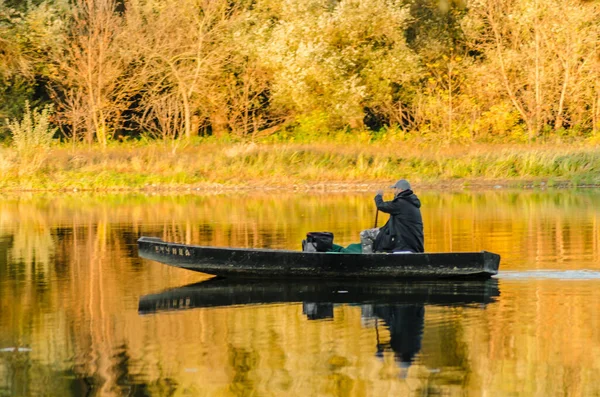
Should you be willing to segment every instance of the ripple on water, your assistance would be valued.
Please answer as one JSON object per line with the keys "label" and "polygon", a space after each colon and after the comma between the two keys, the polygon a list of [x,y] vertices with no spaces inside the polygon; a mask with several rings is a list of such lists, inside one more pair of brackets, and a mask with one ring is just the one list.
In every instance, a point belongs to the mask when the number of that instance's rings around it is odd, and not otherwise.
{"label": "ripple on water", "polygon": [[546,279],[569,280],[596,280],[600,279],[600,271],[582,269],[580,270],[542,270],[520,271],[500,271],[496,277],[500,279]]}

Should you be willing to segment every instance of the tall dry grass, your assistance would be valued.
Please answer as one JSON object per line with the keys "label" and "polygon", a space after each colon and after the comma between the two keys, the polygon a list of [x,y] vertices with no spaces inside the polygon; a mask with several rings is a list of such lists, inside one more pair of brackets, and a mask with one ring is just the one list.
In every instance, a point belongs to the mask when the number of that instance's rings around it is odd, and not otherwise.
{"label": "tall dry grass", "polygon": [[85,145],[77,146],[67,145],[55,146],[43,165],[25,173],[9,163],[17,160],[10,156],[10,149],[3,148],[0,153],[3,172],[0,181],[0,189],[101,189],[186,188],[292,188],[309,189],[318,186],[335,186],[385,183],[403,176],[430,185],[451,183],[460,185],[493,184],[500,180],[515,185],[528,183],[563,184],[574,186],[589,185],[600,185],[600,151],[595,147],[579,145],[488,145],[452,146],[418,143],[398,142],[394,144],[334,143],[323,142],[310,144],[296,143],[228,143],[209,141],[200,141],[175,151],[168,145],[157,142],[115,144],[106,148]]}

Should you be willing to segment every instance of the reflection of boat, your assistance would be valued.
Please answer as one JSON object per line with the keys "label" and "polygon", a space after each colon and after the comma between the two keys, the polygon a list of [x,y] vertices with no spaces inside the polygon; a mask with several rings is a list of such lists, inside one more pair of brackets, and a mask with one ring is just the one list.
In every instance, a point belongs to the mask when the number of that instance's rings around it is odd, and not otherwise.
{"label": "reflection of boat", "polygon": [[376,343],[374,354],[382,360],[387,353],[392,357],[400,369],[400,376],[404,377],[421,349],[425,319],[426,305],[482,305],[493,302],[499,295],[498,280],[444,280],[382,281],[324,281],[310,280],[294,281],[240,280],[214,278],[206,281],[143,296],[139,300],[138,310],[140,314],[148,314],[192,309],[250,305],[302,302],[302,311],[308,320],[322,320],[333,319],[335,305],[344,304],[360,307],[362,325],[375,329]]}
{"label": "reflection of boat", "polygon": [[159,238],[141,237],[138,241],[139,256],[173,266],[224,277],[269,278],[319,278],[338,279],[343,278],[378,279],[401,278],[487,278],[498,273],[500,256],[486,251],[450,253],[368,254],[308,252],[285,250],[222,248],[189,245],[165,242]]}
{"label": "reflection of boat", "polygon": [[257,304],[267,304],[293,302],[306,302],[317,305],[322,304],[348,303],[363,304],[427,304],[440,305],[483,304],[493,302],[499,294],[497,279],[482,280],[440,281],[429,280],[376,282],[372,281],[305,281],[299,282],[263,281],[246,281],[214,278],[206,281],[169,290],[159,293],[142,296],[139,301],[139,313],[144,314],[164,311],[183,310],[194,308]]}

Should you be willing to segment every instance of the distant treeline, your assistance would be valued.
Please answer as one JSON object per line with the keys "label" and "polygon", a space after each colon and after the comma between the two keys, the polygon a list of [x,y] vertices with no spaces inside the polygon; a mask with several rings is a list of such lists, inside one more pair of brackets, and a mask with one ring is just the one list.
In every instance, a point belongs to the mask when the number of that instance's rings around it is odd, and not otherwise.
{"label": "distant treeline", "polygon": [[0,139],[11,139],[11,123],[22,119],[30,105],[38,116],[43,109],[57,129],[55,136],[68,140],[104,143],[146,135],[162,139],[181,139],[198,135],[260,137],[272,134],[326,134],[333,131],[387,132],[444,141],[530,141],[555,137],[600,139],[600,1],[565,0],[37,0],[30,1],[0,0]]}

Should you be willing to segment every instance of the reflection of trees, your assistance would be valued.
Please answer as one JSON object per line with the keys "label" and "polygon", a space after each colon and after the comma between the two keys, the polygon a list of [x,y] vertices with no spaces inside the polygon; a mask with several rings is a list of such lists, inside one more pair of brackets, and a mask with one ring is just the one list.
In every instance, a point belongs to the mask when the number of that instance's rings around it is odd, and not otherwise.
{"label": "reflection of trees", "polygon": [[555,268],[557,263],[562,268],[596,267],[600,260],[600,217],[597,209],[600,205],[600,195],[592,192],[556,191],[554,192],[522,192],[518,193],[502,192],[493,193],[489,192],[479,194],[461,193],[436,196],[425,196],[424,201],[424,220],[426,227],[426,249],[438,251],[459,251],[484,249],[501,253],[503,269],[543,267],[551,263]]}
{"label": "reflection of trees", "polygon": [[[141,195],[101,195],[5,199],[0,202],[0,292],[0,333],[3,345],[31,346],[30,363],[19,368],[32,391],[43,386],[43,377],[32,376],[34,371],[53,377],[45,368],[85,379],[104,394],[118,394],[124,384],[136,382],[150,394],[163,395],[183,387],[198,387],[198,379],[211,379],[228,386],[237,376],[243,384],[246,375],[258,391],[266,386],[258,374],[262,369],[274,374],[275,391],[302,382],[307,366],[330,376],[329,380],[319,379],[313,387],[334,387],[326,382],[340,381],[337,389],[368,390],[369,368],[377,362],[359,362],[365,331],[374,339],[374,329],[349,332],[324,361],[328,364],[302,362],[302,355],[328,343],[339,342],[338,330],[321,323],[309,326],[298,316],[284,307],[245,311],[242,319],[235,309],[201,312],[182,321],[180,317],[162,317],[160,322],[138,317],[131,296],[162,288],[172,279],[181,284],[198,279],[198,275],[139,260],[134,240],[143,234],[192,243],[221,246],[299,248],[299,242],[308,230],[331,230],[339,244],[357,241],[360,230],[372,225],[374,215],[371,195],[315,195],[286,193],[271,195],[235,193],[224,195],[155,196]],[[503,254],[502,269],[541,266],[549,261],[563,268],[578,267],[597,268],[600,261],[600,194],[570,191],[509,193],[499,191],[476,193],[422,193],[427,251],[489,250]],[[499,378],[509,381],[521,376],[498,365],[496,360],[518,365],[527,354],[538,354],[540,366],[551,351],[568,360],[572,372],[563,378],[576,383],[590,375],[577,360],[592,368],[600,354],[585,356],[585,349],[567,349],[571,325],[560,321],[562,317],[575,319],[573,329],[593,353],[600,353],[599,323],[587,312],[590,300],[598,303],[599,293],[591,290],[585,299],[573,290],[573,297],[544,294],[544,284],[527,289],[502,291],[502,298],[511,301],[509,306],[495,305],[484,313],[485,327],[470,325],[467,311],[428,310],[428,317],[444,312],[444,324],[451,320],[452,327],[427,326],[422,340],[428,367],[456,368],[454,374],[426,375],[430,384],[499,385]],[[256,365],[256,372],[231,367],[240,361]],[[344,320],[360,322],[360,316],[344,308]],[[509,340],[514,333],[535,335],[532,339]],[[14,370],[14,364],[1,355],[2,367]],[[242,361],[234,351],[258,354]],[[549,391],[558,380],[541,377]],[[543,368],[560,367],[561,361],[556,358]],[[530,368],[525,381],[532,382],[536,371]],[[165,345],[149,351],[146,345],[158,342]],[[181,373],[183,364],[200,372]],[[359,366],[362,373],[349,373],[348,366]],[[269,337],[266,352],[260,342],[265,335]],[[560,340],[557,345],[547,346],[545,340]],[[523,318],[524,313],[536,313],[535,319]],[[205,354],[212,358],[210,364],[202,362]],[[72,387],[57,381],[55,388]]]}
{"label": "reflection of trees", "polygon": [[95,374],[91,375],[79,372],[77,368],[56,369],[56,363],[42,364],[37,360],[30,358],[30,353],[13,354],[0,356],[0,372],[3,376],[0,382],[0,395],[15,396],[60,396],[67,397],[115,395],[145,395],[168,396],[173,395],[177,387],[177,383],[173,379],[165,378],[152,383],[148,383],[136,376],[131,367],[140,363],[131,363],[125,350],[116,356],[115,364],[113,370],[117,377],[115,389],[108,392],[102,389],[105,379]]}
{"label": "reflection of trees", "polygon": [[[472,341],[465,337],[465,329],[470,326],[464,322],[464,318],[473,315],[484,315],[485,311],[462,307],[428,307],[428,325],[424,328],[423,343],[423,349],[426,353],[423,359],[424,365],[428,368],[427,375],[427,382],[422,386],[423,394],[442,394],[452,390],[459,394],[464,394],[463,389],[468,384],[473,372],[477,371],[470,358],[468,347],[472,345]],[[486,306],[486,311],[495,305]]]}
{"label": "reflection of trees", "polygon": [[[135,246],[130,243],[141,234],[153,234],[168,240],[219,246],[262,247],[299,249],[299,242],[308,230],[332,230],[337,243],[344,244],[358,241],[359,231],[372,225],[374,214],[371,195],[324,194],[318,195],[284,193],[268,195],[232,193],[224,195],[156,197],[143,195],[117,196],[66,197],[60,200],[45,199],[3,203],[0,208],[0,225],[17,225],[12,252],[28,261],[34,259],[41,264],[50,262],[52,256],[63,254],[53,246],[71,233],[84,240],[93,235],[100,244],[119,244],[118,249],[135,256]],[[600,231],[597,209],[600,203],[600,196],[591,192],[557,191],[553,192],[495,192],[442,194],[422,192],[427,251],[458,251],[486,249],[503,254],[503,265],[530,266],[556,260],[564,266],[580,265],[580,260],[599,263]],[[27,220],[23,225],[7,214],[16,214]],[[100,223],[104,223],[103,229],[98,229]]]}
{"label": "reflection of trees", "polygon": [[52,262],[55,250],[54,241],[51,235],[51,220],[48,216],[47,208],[24,205],[17,205],[8,211],[0,210],[0,230],[7,230],[4,234],[10,237],[10,243],[7,249],[7,257],[13,272],[19,273],[18,277],[26,281],[44,280],[52,276]]}
{"label": "reflection of trees", "polygon": [[[503,304],[489,306],[481,320],[482,324],[478,327],[465,327],[465,339],[470,341],[469,360],[473,366],[487,369],[472,375],[469,384],[474,391],[478,386],[498,390],[499,394],[540,395],[555,395],[563,392],[568,395],[600,395],[600,385],[596,381],[600,350],[600,319],[596,309],[600,303],[600,294],[597,281],[583,280],[524,280],[500,283]],[[472,318],[466,317],[463,321],[470,322]]]}
{"label": "reflection of trees", "polygon": [[[17,396],[70,395],[77,396],[86,395],[88,389],[82,380],[75,378],[74,373],[67,371],[56,370],[53,365],[41,364],[31,359],[29,353],[11,353],[0,356],[0,374],[2,374],[2,380],[0,380],[0,395],[5,396]],[[68,394],[65,394],[66,391],[72,391]]]}

